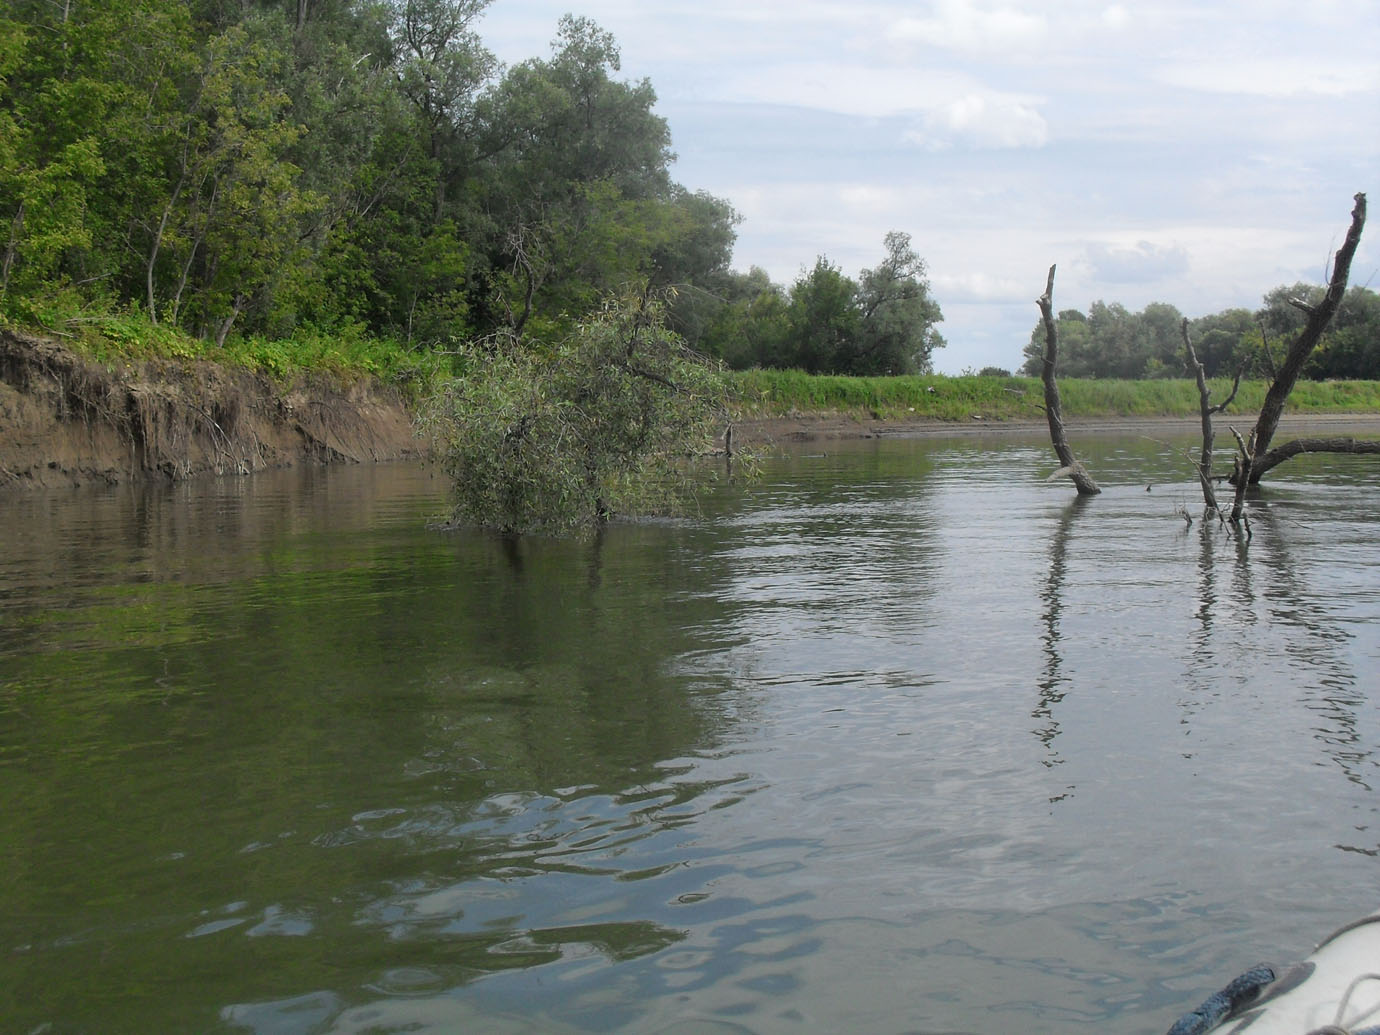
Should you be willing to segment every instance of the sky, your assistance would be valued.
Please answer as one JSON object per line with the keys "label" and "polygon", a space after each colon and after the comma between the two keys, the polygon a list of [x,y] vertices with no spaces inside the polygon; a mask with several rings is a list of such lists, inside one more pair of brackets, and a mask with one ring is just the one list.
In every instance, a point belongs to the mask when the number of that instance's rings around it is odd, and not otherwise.
{"label": "sky", "polygon": [[[1138,311],[1151,302],[1168,302],[1191,318],[1238,306],[1253,309],[1277,285],[1323,281],[1345,233],[1356,191],[1380,199],[1380,0],[1142,0],[1120,3],[1074,0],[568,0],[495,0],[474,26],[488,48],[507,64],[549,55],[561,14],[583,15],[614,35],[621,49],[623,79],[651,81],[672,136],[677,183],[727,199],[741,216],[732,267],[762,266],[778,284],[789,285],[822,255],[852,277],[881,262],[887,231],[909,232],[945,317],[935,369],[950,374],[992,366],[1019,369],[1051,263],[1057,265],[1054,307],[1084,310],[1099,299]],[[1377,216],[1353,263],[1352,280],[1380,291],[1380,220]]]}

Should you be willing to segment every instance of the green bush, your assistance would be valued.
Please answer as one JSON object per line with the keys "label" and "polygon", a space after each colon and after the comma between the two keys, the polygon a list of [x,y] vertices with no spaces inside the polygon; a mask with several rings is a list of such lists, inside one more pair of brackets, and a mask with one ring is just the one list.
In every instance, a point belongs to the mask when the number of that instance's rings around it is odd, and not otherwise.
{"label": "green bush", "polygon": [[688,458],[706,452],[727,420],[725,381],[719,370],[692,352],[661,324],[659,307],[639,299],[610,305],[556,344],[537,349],[512,340],[469,345],[462,350],[461,369],[423,408],[421,425],[453,487],[453,522],[513,532],[563,533],[602,524],[614,515],[659,513],[677,509],[695,484]]}

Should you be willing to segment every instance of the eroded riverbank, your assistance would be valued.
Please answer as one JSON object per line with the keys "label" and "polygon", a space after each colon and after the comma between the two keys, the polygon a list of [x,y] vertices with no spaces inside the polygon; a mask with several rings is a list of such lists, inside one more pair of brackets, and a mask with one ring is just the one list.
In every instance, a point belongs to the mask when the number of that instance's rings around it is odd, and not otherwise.
{"label": "eroded riverbank", "polygon": [[343,384],[321,375],[301,377],[286,385],[256,373],[204,362],[142,361],[103,365],[58,343],[0,329],[0,492],[17,488],[109,484],[145,478],[181,479],[201,474],[243,473],[304,463],[367,462],[415,457],[420,453],[407,408],[398,393],[372,380]]}

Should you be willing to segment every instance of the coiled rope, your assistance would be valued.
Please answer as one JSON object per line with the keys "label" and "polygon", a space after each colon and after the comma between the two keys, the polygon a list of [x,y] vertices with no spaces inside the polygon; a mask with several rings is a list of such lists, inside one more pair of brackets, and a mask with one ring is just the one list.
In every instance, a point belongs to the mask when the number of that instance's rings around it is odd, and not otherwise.
{"label": "coiled rope", "polygon": [[1180,1018],[1169,1030],[1168,1035],[1204,1035],[1231,1013],[1254,1001],[1263,989],[1275,980],[1275,973],[1272,967],[1260,965],[1239,976],[1218,992],[1208,998],[1196,1009]]}

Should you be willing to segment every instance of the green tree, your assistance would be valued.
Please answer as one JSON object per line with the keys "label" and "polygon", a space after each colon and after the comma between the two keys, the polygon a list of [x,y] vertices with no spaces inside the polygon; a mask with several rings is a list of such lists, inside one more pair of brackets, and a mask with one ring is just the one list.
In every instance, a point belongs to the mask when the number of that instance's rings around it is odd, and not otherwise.
{"label": "green tree", "polygon": [[[1182,317],[1176,307],[1163,303],[1151,303],[1143,311],[1132,313],[1119,303],[1108,304],[1100,300],[1093,303],[1086,315],[1076,310],[1062,310],[1057,317],[1060,374],[1067,377],[1132,379],[1181,376],[1183,369],[1181,326]],[[1023,371],[1028,376],[1041,376],[1045,332],[1042,324],[1037,324],[1025,349]]]}
{"label": "green tree", "polygon": [[757,366],[782,367],[789,365],[788,345],[790,334],[788,303],[784,291],[771,281],[766,271],[759,267],[753,267],[746,273],[727,271],[712,280],[708,288],[720,304],[704,331],[701,344],[709,354],[720,358],[733,369],[745,369]]}
{"label": "green tree", "polygon": [[1362,379],[1380,379],[1380,293],[1355,284],[1348,290],[1339,307],[1333,323],[1319,348],[1314,352],[1305,368],[1305,375],[1311,378]]}
{"label": "green tree", "polygon": [[1173,378],[1185,376],[1186,362],[1182,340],[1182,326],[1183,316],[1177,308],[1167,303],[1156,302],[1148,304],[1137,316],[1138,328],[1138,347],[1148,355],[1140,376]]}
{"label": "green tree", "polygon": [[142,231],[146,302],[151,319],[164,315],[222,343],[236,319],[252,304],[265,305],[282,273],[301,253],[301,226],[324,202],[319,195],[299,189],[299,168],[285,159],[288,149],[299,139],[303,128],[293,121],[289,99],[279,86],[286,77],[287,52],[271,34],[235,26],[208,40],[179,108],[171,114],[161,133],[164,167],[154,203],[137,222]]}
{"label": "green tree", "polygon": [[943,318],[939,305],[930,294],[926,264],[912,248],[910,235],[893,231],[885,236],[886,257],[876,268],[862,271],[857,288],[856,306],[859,310],[859,326],[854,345],[846,359],[849,374],[909,374],[930,372],[932,352],[945,344],[935,327]]}
{"label": "green tree", "polygon": [[1191,321],[1190,332],[1199,361],[1203,364],[1205,377],[1235,376],[1238,371],[1252,367],[1259,362],[1259,333],[1254,316],[1248,309],[1232,308]]}
{"label": "green tree", "polygon": [[821,255],[811,270],[801,275],[791,288],[788,312],[788,354],[783,365],[797,367],[809,373],[847,372],[851,367],[862,316],[856,305],[858,285]]}
{"label": "green tree", "polygon": [[115,92],[89,69],[100,49],[95,45],[98,28],[111,29],[110,23],[94,28],[87,18],[71,17],[70,9],[23,3],[0,15],[0,243],[0,300],[9,308],[15,299],[66,280],[94,245],[91,204],[100,197],[98,188],[104,172],[101,129]]}
{"label": "green tree", "polygon": [[532,335],[531,314],[540,313],[538,333],[561,335],[603,298],[633,282],[676,283],[720,262],[724,232],[731,247],[731,209],[716,199],[688,193],[669,179],[670,139],[665,120],[653,113],[656,95],[648,81],[625,82],[615,78],[622,61],[615,39],[589,20],[567,16],[561,22],[551,58],[524,61],[508,71],[483,100],[481,152],[486,156],[476,188],[484,196],[493,294],[491,326],[521,327]]}
{"label": "green tree", "polygon": [[563,532],[600,525],[615,515],[642,514],[673,509],[693,484],[686,458],[706,452],[726,417],[726,384],[721,373],[664,327],[662,306],[644,296],[619,299],[582,323],[567,338],[543,348],[528,348],[512,338],[466,348],[461,373],[434,401],[422,422],[453,485],[453,520],[507,532]]}
{"label": "green tree", "polygon": [[[1059,346],[1059,375],[1065,377],[1084,378],[1097,376],[1094,354],[1091,345],[1091,332],[1087,316],[1075,308],[1059,311],[1055,320]],[[1042,323],[1037,323],[1023,352],[1025,359],[1022,368],[1022,374],[1029,377],[1041,377],[1045,342],[1045,331]]]}

